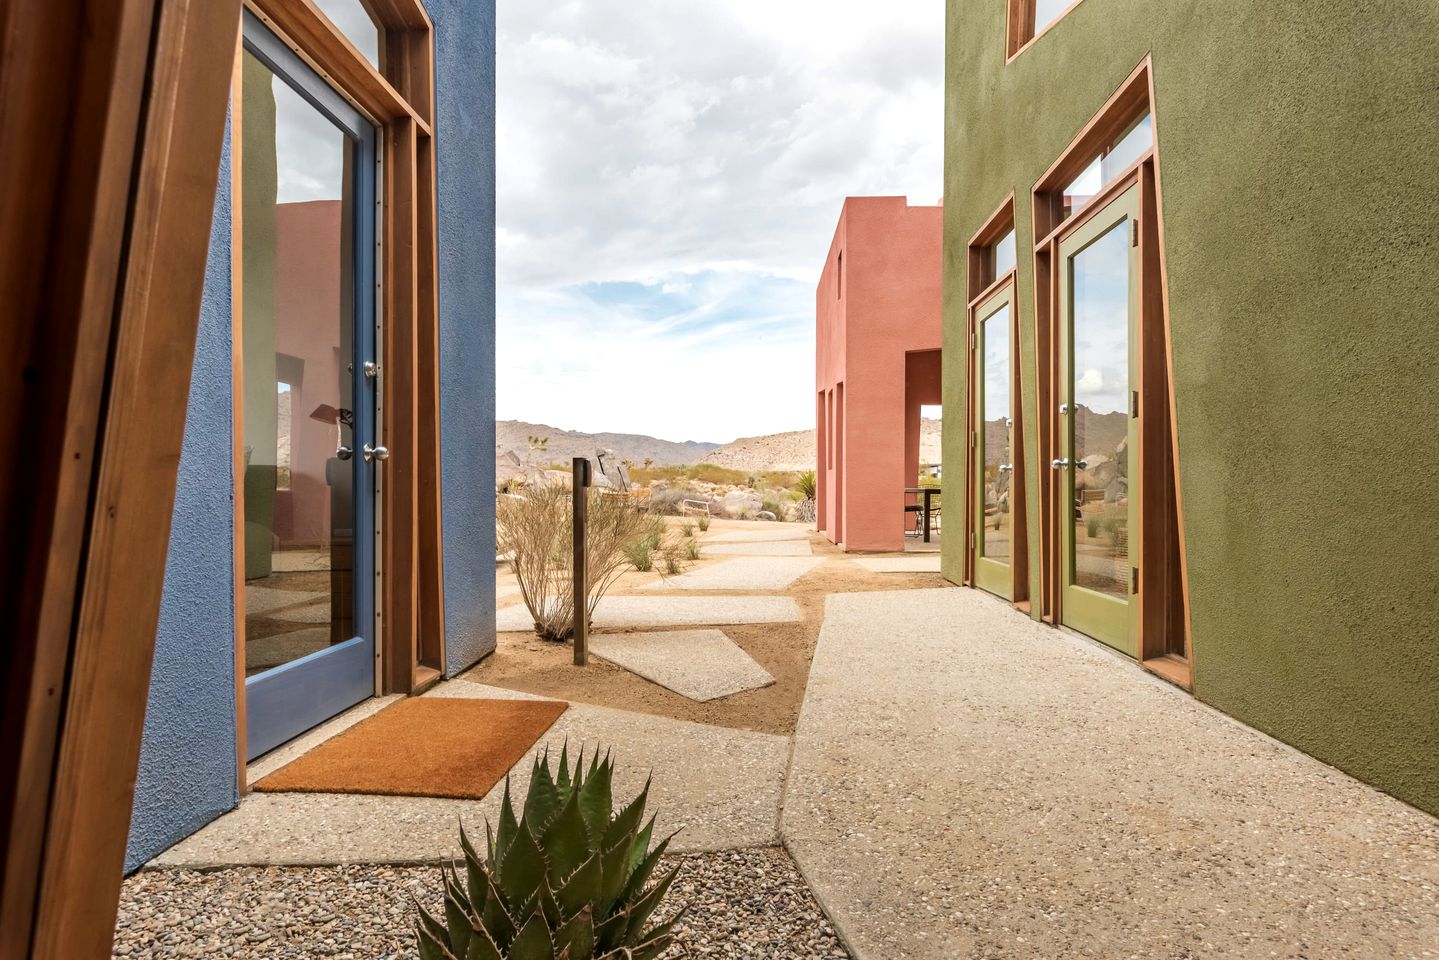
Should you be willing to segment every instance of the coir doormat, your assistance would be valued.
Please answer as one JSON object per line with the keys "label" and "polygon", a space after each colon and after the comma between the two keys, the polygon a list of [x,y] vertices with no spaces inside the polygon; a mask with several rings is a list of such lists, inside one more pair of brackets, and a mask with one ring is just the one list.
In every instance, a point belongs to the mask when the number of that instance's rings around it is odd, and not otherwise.
{"label": "coir doormat", "polygon": [[355,725],[254,784],[258,791],[346,793],[481,799],[529,750],[567,708],[566,702],[435,697],[406,698]]}

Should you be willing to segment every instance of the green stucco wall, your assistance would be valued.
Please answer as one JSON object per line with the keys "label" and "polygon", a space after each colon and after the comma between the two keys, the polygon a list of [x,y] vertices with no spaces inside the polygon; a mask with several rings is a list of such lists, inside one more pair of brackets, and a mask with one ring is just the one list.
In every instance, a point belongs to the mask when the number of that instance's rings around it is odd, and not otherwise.
{"label": "green stucco wall", "polygon": [[[1152,0],[1085,0],[1011,64],[1004,64],[1004,0],[951,0],[948,6],[945,190],[945,407],[963,411],[966,242],[1011,190],[1015,191],[1026,427],[1035,422],[1032,273],[1031,186],[1146,55],[1152,53],[1172,335],[1184,534],[1187,549],[1196,696],[1229,714],[1432,813],[1439,813],[1439,280],[1439,7],[1429,3],[1275,2],[1156,3]],[[963,476],[962,419],[952,415],[943,441],[946,476]],[[1037,516],[1034,430],[1026,429],[1031,517]],[[963,543],[945,541],[944,573],[959,579]],[[1030,523],[1030,555],[1038,556],[1037,525]]]}

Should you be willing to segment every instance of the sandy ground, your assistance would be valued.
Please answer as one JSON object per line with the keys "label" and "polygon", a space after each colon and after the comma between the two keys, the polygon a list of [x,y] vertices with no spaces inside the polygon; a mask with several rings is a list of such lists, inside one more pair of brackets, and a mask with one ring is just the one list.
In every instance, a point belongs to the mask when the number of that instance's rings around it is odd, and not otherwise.
{"label": "sandy ground", "polygon": [[[469,680],[541,695],[733,728],[780,734],[792,734],[798,717],[823,616],[825,597],[831,593],[932,588],[948,585],[939,574],[877,574],[864,571],[820,535],[811,533],[810,540],[814,553],[825,561],[786,589],[762,594],[793,597],[801,608],[803,620],[790,624],[727,625],[720,628],[775,678],[774,685],[705,703],[695,702],[594,657],[584,669],[573,666],[571,646],[544,642],[527,633],[500,633],[496,651],[462,677]],[[793,531],[797,525],[714,520],[707,535],[694,531],[701,541],[722,533],[768,529]],[[610,590],[615,595],[635,593],[639,587],[661,579],[660,574],[629,571]],[[733,596],[762,595],[755,591],[674,591],[665,591],[664,596]],[[735,560],[732,554],[691,562],[686,571]],[[694,521],[669,517],[672,528]],[[515,596],[501,600],[501,605],[522,602]],[[501,585],[514,582],[508,573],[501,575]]]}

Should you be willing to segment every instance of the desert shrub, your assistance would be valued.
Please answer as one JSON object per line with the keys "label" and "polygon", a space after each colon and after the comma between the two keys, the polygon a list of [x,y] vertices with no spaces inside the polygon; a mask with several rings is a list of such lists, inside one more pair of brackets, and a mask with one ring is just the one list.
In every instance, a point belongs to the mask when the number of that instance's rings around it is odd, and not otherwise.
{"label": "desert shrub", "polygon": [[685,469],[685,476],[692,480],[714,484],[745,485],[749,475],[743,471],[728,468],[713,464],[706,464],[702,463],[692,465]]}
{"label": "desert shrub", "polygon": [[663,552],[664,573],[668,575],[677,575],[681,573],[683,568],[682,559],[680,548],[672,546]]}
{"label": "desert shrub", "polygon": [[706,516],[700,516],[697,520],[697,524],[700,531],[703,532],[708,531],[711,523],[710,517]]}
{"label": "desert shrub", "polygon": [[684,555],[687,560],[696,561],[700,559],[700,551],[698,543],[695,539],[691,538],[684,541]]}
{"label": "desert shrub", "polygon": [[686,523],[681,526],[680,530],[683,537],[692,537],[694,533],[694,524]]}
{"label": "desert shrub", "polygon": [[653,549],[647,539],[642,539],[636,541],[625,548],[625,555],[633,567],[639,572],[650,572],[653,568]]}
{"label": "desert shrub", "polygon": [[811,500],[815,499],[817,490],[817,479],[815,470],[808,470],[799,474],[795,485],[802,496],[802,499],[807,499]]}
{"label": "desert shrub", "polygon": [[417,904],[416,936],[421,960],[491,960],[537,958],[652,960],[667,950],[686,909],[662,924],[648,923],[674,883],[678,867],[649,882],[670,840],[661,840],[651,849],[654,819],[644,820],[648,786],[631,802],[616,813],[612,798],[613,762],[592,757],[587,772],[582,752],[571,771],[565,745],[560,755],[558,772],[551,774],[548,753],[535,758],[527,793],[518,818],[511,802],[508,779],[498,822],[488,833],[483,857],[461,827],[463,874],[456,862],[441,868],[444,906],[439,918]]}
{"label": "desert shrub", "polygon": [[1091,538],[1095,538],[1099,535],[1101,526],[1101,518],[1096,514],[1092,513],[1085,518],[1085,525],[1087,536]]}
{"label": "desert shrub", "polygon": [[785,515],[784,503],[780,500],[772,497],[767,497],[763,499],[762,510],[772,513],[778,519],[783,519]]}
{"label": "desert shrub", "polygon": [[[561,485],[527,488],[521,496],[501,498],[497,505],[499,537],[513,555],[512,562],[524,602],[534,621],[536,634],[547,641],[567,641],[572,635],[574,609],[573,580],[570,569],[573,534],[571,492]],[[587,534],[587,571],[589,595],[582,600],[588,615],[623,570],[632,547],[649,540],[662,520],[643,513],[630,498],[606,495],[590,488]]]}

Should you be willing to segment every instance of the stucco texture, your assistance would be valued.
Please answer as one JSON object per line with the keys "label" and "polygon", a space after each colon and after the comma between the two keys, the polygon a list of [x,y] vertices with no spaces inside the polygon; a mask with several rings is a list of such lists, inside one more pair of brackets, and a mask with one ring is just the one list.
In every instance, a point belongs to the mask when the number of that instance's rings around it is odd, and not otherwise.
{"label": "stucco texture", "polygon": [[846,550],[889,551],[904,549],[906,517],[904,488],[917,485],[920,405],[938,403],[937,376],[926,376],[940,347],[940,304],[939,263],[942,210],[936,206],[911,206],[904,197],[847,197],[816,291],[816,396],[820,436],[818,527],[831,542],[842,543]]}
{"label": "stucco texture", "polygon": [[[1429,812],[1439,813],[1439,550],[1439,443],[1436,438],[1439,350],[1439,287],[1431,280],[1439,244],[1433,200],[1433,158],[1439,155],[1439,7],[1392,2],[1174,5],[1138,0],[1084,0],[1010,64],[1004,64],[1004,4],[998,0],[950,0],[947,27],[945,295],[946,408],[962,410],[967,240],[1013,189],[1019,250],[1031,248],[1031,187],[1146,54],[1152,54],[1179,455],[1196,696]],[[1021,254],[1017,285],[1019,317],[1033,318],[1033,260]],[[946,473],[962,474],[962,430],[945,433]],[[1031,517],[1037,516],[1035,431],[1026,430]],[[944,550],[945,575],[958,580],[963,544],[951,537]],[[1020,324],[1025,371],[1034,371],[1033,323]],[[1036,416],[1032,372],[1021,393],[1028,423]],[[1038,556],[1038,524],[1031,523],[1030,553]]]}
{"label": "stucco texture", "polygon": [[455,675],[495,649],[495,427],[495,93],[495,9],[493,0],[426,0],[435,29],[439,315],[439,346],[441,358],[441,467],[447,676]]}
{"label": "stucco texture", "polygon": [[165,576],[126,859],[127,873],[238,803],[236,768],[236,727],[233,568],[233,479],[231,359],[231,226],[229,133],[227,128],[215,202]]}

